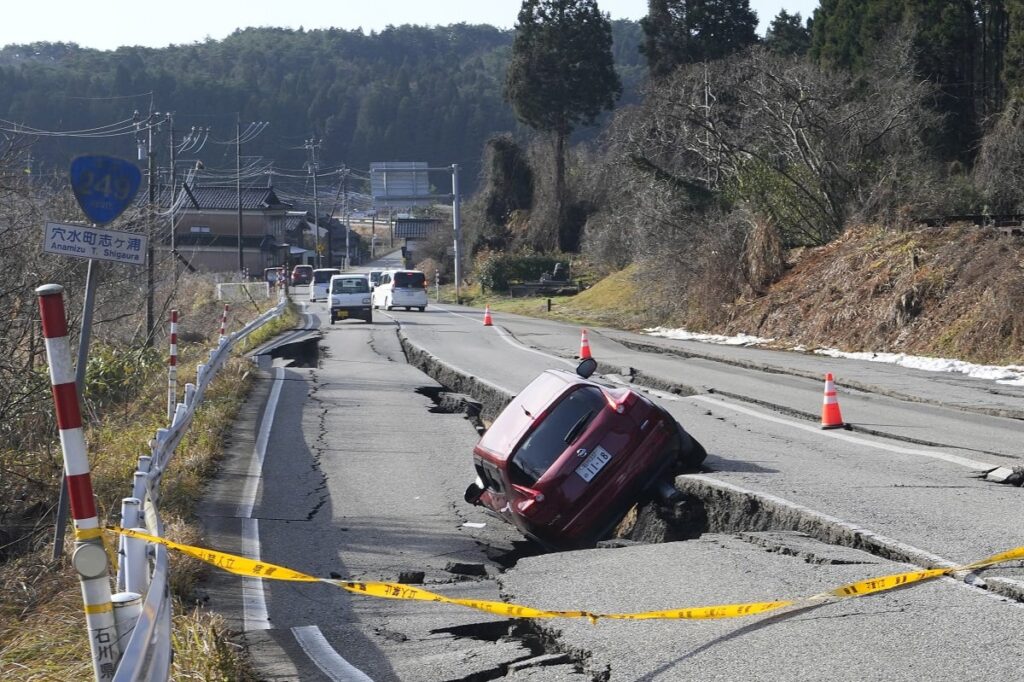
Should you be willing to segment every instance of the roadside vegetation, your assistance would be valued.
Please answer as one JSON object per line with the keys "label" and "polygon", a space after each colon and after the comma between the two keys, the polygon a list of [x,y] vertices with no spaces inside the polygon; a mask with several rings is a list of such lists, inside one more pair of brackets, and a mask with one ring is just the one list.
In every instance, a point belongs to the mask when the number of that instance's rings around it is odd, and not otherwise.
{"label": "roadside vegetation", "polygon": [[[13,236],[37,233],[43,217],[73,216],[66,188],[31,183],[0,158],[0,256],[7,275],[0,299],[9,314],[0,319],[0,424],[0,592],[0,678],[7,680],[66,680],[91,678],[91,661],[78,581],[69,560],[74,541],[67,523],[63,556],[53,561],[54,517],[62,464],[34,288],[51,281],[65,285],[72,349],[77,347],[85,262],[40,254],[24,246],[38,241]],[[134,466],[158,428],[166,425],[168,310],[179,309],[179,397],[217,341],[222,304],[215,300],[215,283],[211,277],[173,271],[168,260],[157,263],[157,325],[151,337],[145,329],[145,294],[138,271],[124,267],[102,267],[90,355],[82,404],[94,488],[102,523],[117,523],[121,499],[129,493]],[[185,542],[201,541],[193,510],[223,453],[223,439],[250,387],[251,364],[234,357],[213,382],[162,483],[161,514],[172,537]],[[195,561],[171,555],[175,648],[174,680],[255,680],[237,640],[220,617],[202,609],[194,589],[207,568]],[[230,329],[237,329],[273,303],[235,304],[230,317]],[[288,315],[254,334],[249,343],[259,343],[298,321],[291,308]]]}
{"label": "roadside vegetation", "polygon": [[[633,330],[658,325],[714,333],[745,333],[778,339],[780,344],[949,356],[980,362],[1024,363],[1024,301],[1021,297],[1024,189],[1024,3],[1014,0],[959,3],[841,0],[822,4],[811,18],[780,12],[761,39],[748,0],[650,0],[649,15],[641,23],[648,78],[639,103],[617,107],[597,139],[563,151],[555,121],[566,118],[556,109],[538,117],[532,96],[551,91],[549,83],[522,82],[515,68],[508,69],[506,96],[521,122],[536,132],[529,138],[511,132],[490,138],[482,154],[480,188],[464,208],[470,281],[462,288],[469,298],[502,309]],[[555,60],[561,41],[574,44],[574,33],[557,21],[564,6],[586,6],[590,0],[536,0],[517,26],[511,63]],[[576,297],[530,300],[501,300],[516,282],[538,282],[539,273],[528,266],[548,260],[572,263],[573,278],[585,271],[584,291]],[[443,239],[438,241],[426,263],[446,276]],[[495,262],[509,276],[494,278]]]}

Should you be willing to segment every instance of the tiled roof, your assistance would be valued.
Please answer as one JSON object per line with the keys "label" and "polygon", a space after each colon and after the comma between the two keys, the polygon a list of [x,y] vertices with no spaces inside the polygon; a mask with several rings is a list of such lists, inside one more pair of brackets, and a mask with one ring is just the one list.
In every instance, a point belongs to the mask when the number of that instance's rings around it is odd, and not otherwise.
{"label": "tiled roof", "polygon": [[394,227],[394,236],[397,238],[424,238],[434,233],[441,225],[441,221],[436,219],[396,219]]}
{"label": "tiled roof", "polygon": [[[237,236],[198,233],[194,234],[179,235],[175,243],[176,247],[189,247],[193,246],[206,247],[237,247],[238,243]],[[284,244],[278,244],[271,234],[257,237],[242,237],[242,248],[258,248],[264,250],[271,250],[288,246]],[[164,244],[169,244],[169,238],[163,240]]]}
{"label": "tiled roof", "polygon": [[[239,194],[234,186],[197,186],[191,188],[191,193],[201,208],[200,209],[219,210],[238,209]],[[277,209],[282,210],[292,208],[291,204],[281,202],[274,192],[273,188],[263,187],[242,187],[240,192],[242,208],[248,210]],[[182,210],[197,210],[191,199],[186,197]]]}

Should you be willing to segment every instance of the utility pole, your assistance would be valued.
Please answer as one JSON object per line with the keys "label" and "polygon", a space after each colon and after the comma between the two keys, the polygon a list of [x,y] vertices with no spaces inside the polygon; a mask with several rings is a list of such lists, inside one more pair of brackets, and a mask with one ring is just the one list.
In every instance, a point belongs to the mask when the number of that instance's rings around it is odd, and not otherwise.
{"label": "utility pole", "polygon": [[240,151],[241,140],[240,127],[240,113],[236,113],[236,183],[237,205],[237,234],[238,264],[239,280],[242,281],[244,270],[243,231],[243,216],[241,194]]}
{"label": "utility pole", "polygon": [[318,269],[322,267],[321,259],[319,234],[318,194],[317,175],[318,167],[317,152],[321,142],[312,137],[304,143],[305,149],[311,153],[311,159],[307,166],[312,175],[313,182],[314,224],[314,232],[315,266]]}
{"label": "utility pole", "polygon": [[170,231],[170,248],[172,271],[172,288],[176,288],[178,276],[174,211],[176,196],[176,171],[175,167],[176,159],[176,154],[174,132],[173,114],[168,114],[169,136],[170,178],[170,184],[169,205],[170,213],[169,217]]}
{"label": "utility pole", "polygon": [[155,278],[154,273],[155,266],[154,231],[154,223],[156,188],[156,158],[153,141],[153,131],[159,112],[150,113],[148,124],[148,140],[147,144],[148,166],[148,200],[149,204],[147,220],[147,281],[146,316],[146,347],[152,347],[154,343],[153,333],[155,328],[154,315]]}
{"label": "utility pole", "polygon": [[347,180],[348,170],[344,168],[342,178],[343,200],[343,223],[345,231],[345,252],[344,269],[348,270],[350,263],[350,236],[349,213],[349,198],[347,188]]}
{"label": "utility pole", "polygon": [[454,258],[456,302],[457,304],[461,303],[460,293],[461,271],[461,216],[460,211],[461,199],[459,181],[459,165],[454,163],[451,167],[452,172],[453,194],[453,218],[454,240]]}

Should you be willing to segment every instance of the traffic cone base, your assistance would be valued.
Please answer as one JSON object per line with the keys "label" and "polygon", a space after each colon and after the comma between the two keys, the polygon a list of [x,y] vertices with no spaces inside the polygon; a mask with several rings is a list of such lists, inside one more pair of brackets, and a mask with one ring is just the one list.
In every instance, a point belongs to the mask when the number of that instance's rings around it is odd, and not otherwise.
{"label": "traffic cone base", "polygon": [[836,392],[833,375],[828,372],[825,379],[825,386],[821,420],[821,429],[827,429],[844,428],[845,424],[842,418]]}
{"label": "traffic cone base", "polygon": [[579,355],[580,359],[588,359],[592,358],[589,342],[586,329],[582,329],[581,334],[581,342]]}
{"label": "traffic cone base", "polygon": [[493,326],[491,314],[489,309],[489,305],[485,306],[485,311],[483,321],[483,326]]}

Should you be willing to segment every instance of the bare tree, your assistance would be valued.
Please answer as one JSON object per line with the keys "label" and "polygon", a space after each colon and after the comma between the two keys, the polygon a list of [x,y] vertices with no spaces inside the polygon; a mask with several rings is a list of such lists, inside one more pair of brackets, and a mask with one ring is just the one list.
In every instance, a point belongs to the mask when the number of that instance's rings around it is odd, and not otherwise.
{"label": "bare tree", "polygon": [[647,112],[632,132],[632,162],[639,169],[700,205],[716,195],[743,201],[778,226],[788,244],[822,244],[841,232],[857,197],[879,179],[877,173],[887,159],[913,149],[926,118],[922,103],[929,87],[915,78],[908,40],[889,45],[887,55],[862,79],[823,70],[808,62],[776,55],[758,48],[741,56],[685,69],[649,93],[645,107]]}

